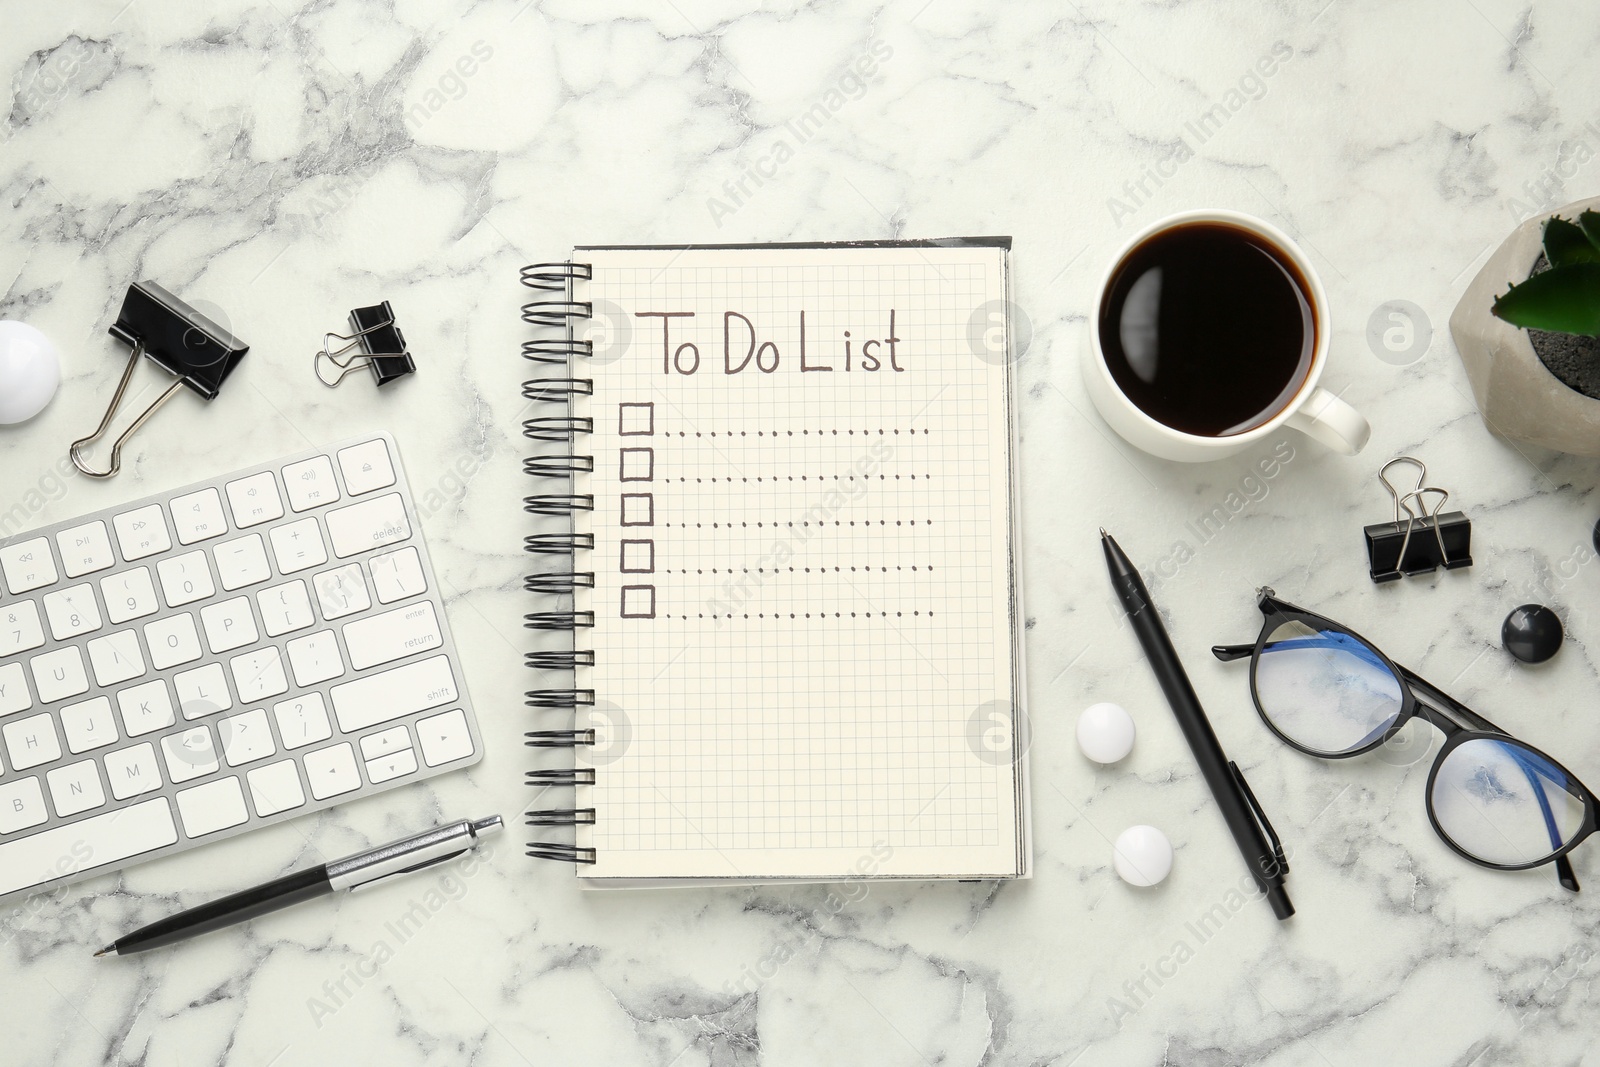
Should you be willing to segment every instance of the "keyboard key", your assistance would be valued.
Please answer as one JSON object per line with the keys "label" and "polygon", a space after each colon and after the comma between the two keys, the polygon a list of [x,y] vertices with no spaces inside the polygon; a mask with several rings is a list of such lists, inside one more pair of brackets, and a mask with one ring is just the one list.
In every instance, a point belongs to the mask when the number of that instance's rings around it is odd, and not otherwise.
{"label": "keyboard key", "polygon": [[144,631],[152,666],[158,671],[200,658],[202,654],[193,616],[188,612],[145,624]]}
{"label": "keyboard key", "polygon": [[385,755],[389,755],[411,747],[410,735],[403,724],[365,737],[360,740],[360,747],[363,759],[369,761]]}
{"label": "keyboard key", "polygon": [[372,557],[369,561],[374,588],[379,602],[386,604],[425,592],[427,587],[419,555],[415,547],[407,547],[398,551]]}
{"label": "keyboard key", "polygon": [[175,716],[167,684],[164,680],[158,679],[117,692],[117,702],[126,735],[131,738],[165,728],[174,724]]}
{"label": "keyboard key", "polygon": [[24,542],[0,548],[0,569],[4,574],[7,586],[12,594],[21,594],[55,583],[58,577],[48,538],[39,537]]}
{"label": "keyboard key", "polygon": [[33,600],[25,600],[0,607],[0,656],[8,656],[43,646],[45,639],[37,605]]}
{"label": "keyboard key", "polygon": [[339,492],[335,480],[332,464],[327,456],[317,456],[305,461],[289,465],[282,470],[291,508],[296,512],[303,512],[339,499]]}
{"label": "keyboard key", "polygon": [[11,767],[15,770],[24,770],[60,759],[61,752],[52,716],[48,714],[40,714],[8,722],[3,728],[4,741]]}
{"label": "keyboard key", "polygon": [[175,842],[177,838],[167,798],[155,798],[123,809],[109,812],[71,824],[56,827],[13,842],[0,843],[0,895],[34,886],[66,872],[73,872],[115,864]]}
{"label": "keyboard key", "polygon": [[103,757],[107,779],[114,798],[120,800],[159,789],[162,783],[156,761],[154,746],[148,742],[109,754]]}
{"label": "keyboard key", "polygon": [[258,816],[263,818],[303,805],[305,798],[295,761],[290,759],[250,771],[247,777],[253,803]]}
{"label": "keyboard key", "polygon": [[246,478],[229,482],[225,487],[236,527],[243,529],[280,518],[284,514],[274,475],[270,472],[263,472]]}
{"label": "keyboard key", "polygon": [[0,784],[0,834],[10,834],[45,822],[48,818],[42,791],[37,776]]}
{"label": "keyboard key", "polygon": [[159,607],[149,570],[143,566],[135,569],[100,579],[101,591],[107,607],[107,614],[111,623],[118,624],[155,613]]}
{"label": "keyboard key", "polygon": [[172,547],[162,510],[159,505],[152,504],[126,513],[114,516],[112,521],[124,559],[130,562],[167,551]]}
{"label": "keyboard key", "polygon": [[219,721],[218,732],[225,757],[229,766],[236,766],[268,757],[276,752],[265,709],[254,709],[238,715],[230,716]]}
{"label": "keyboard key", "polygon": [[74,755],[115,743],[119,738],[115,725],[110,701],[107,697],[99,696],[84,702],[67,706],[60,710],[60,717],[68,748]]}
{"label": "keyboard key", "polygon": [[277,721],[279,734],[285,747],[292,750],[327,739],[333,735],[322,694],[313,692],[301,697],[274,705],[274,715]]}
{"label": "keyboard key", "polygon": [[54,703],[83,693],[90,689],[81,653],[77,647],[69,646],[33,658],[30,662],[37,694],[41,703]]}
{"label": "keyboard key", "polygon": [[99,520],[56,533],[56,542],[61,555],[63,570],[67,577],[73,578],[109,568],[116,563],[106,524]]}
{"label": "keyboard key", "polygon": [[68,766],[51,770],[46,776],[53,804],[58,817],[69,817],[103,805],[106,799],[95,761],[85,760]]}
{"label": "keyboard key", "polygon": [[302,759],[313,798],[320,800],[360,788],[362,782],[352,747],[348,742],[330,748],[308,753]]}
{"label": "keyboard key", "polygon": [[228,532],[220,495],[215,488],[207,488],[194,493],[172,499],[169,505],[178,540],[181,544],[188,545],[220,536]]}
{"label": "keyboard key", "polygon": [[353,669],[362,670],[413,654],[438,648],[444,642],[432,602],[424,601],[346,624],[343,628],[346,649]]}
{"label": "keyboard key", "polygon": [[176,784],[211,774],[219,769],[218,755],[209,730],[204,725],[162,738],[161,743],[170,781]]}
{"label": "keyboard key", "polygon": [[211,597],[216,593],[205,552],[198,550],[162,560],[157,565],[157,571],[168,607],[176,607]]}
{"label": "keyboard key", "polygon": [[330,511],[325,517],[335,556],[341,558],[407,540],[412,533],[400,495],[396,492]]}
{"label": "keyboard key", "polygon": [[323,564],[327,561],[326,551],[317,521],[312,517],[274,528],[270,534],[271,540],[280,573],[288,574]]}
{"label": "keyboard key", "polygon": [[272,573],[267,558],[263,540],[259,534],[253,534],[219,544],[212,550],[219,580],[224,590],[231,591],[269,579]]}
{"label": "keyboard key", "polygon": [[324,618],[330,621],[368,609],[372,606],[359,563],[353,563],[342,567],[316,575],[313,581]]}
{"label": "keyboard key", "polygon": [[106,687],[133,679],[145,673],[145,665],[135,630],[128,629],[89,641],[87,647],[97,686]]}
{"label": "keyboard key", "polygon": [[408,749],[367,761],[366,765],[368,780],[374,784],[380,784],[415,772],[418,768],[416,756],[413,750]]}
{"label": "keyboard key", "polygon": [[0,716],[12,714],[27,709],[33,705],[22,664],[18,662],[11,663],[0,663]]}
{"label": "keyboard key", "polygon": [[448,657],[441,655],[332,687],[330,694],[341,731],[350,733],[416,712],[439,706],[457,700],[457,689]]}
{"label": "keyboard key", "polygon": [[201,718],[230,709],[233,705],[222,665],[218,663],[210,663],[201,667],[177,674],[172,678],[183,719],[192,720]]}
{"label": "keyboard key", "polygon": [[475,752],[464,713],[460,708],[416,722],[417,735],[425,762],[428,766],[434,767],[470,756]]}
{"label": "keyboard key", "polygon": [[99,629],[102,623],[92,587],[86,583],[47,593],[43,599],[45,613],[50,625],[52,635],[55,640],[61,641]]}
{"label": "keyboard key", "polygon": [[254,643],[260,639],[248,597],[241,596],[223,602],[211,604],[201,609],[201,618],[209,646],[213,654],[219,654]]}
{"label": "keyboard key", "polygon": [[392,485],[397,481],[385,442],[379,439],[339,450],[337,455],[348,493],[353,497]]}
{"label": "keyboard key", "polygon": [[290,641],[286,647],[296,684],[303,688],[343,675],[345,671],[334,633],[330,629]]}
{"label": "keyboard key", "polygon": [[268,646],[233,658],[230,663],[236,690],[241,701],[247,704],[284,693],[289,689],[279,650],[274,646]]}
{"label": "keyboard key", "polygon": [[316,620],[311,608],[309,596],[304,581],[299,579],[259,591],[256,596],[264,628],[268,636],[274,637],[313,625]]}
{"label": "keyboard key", "polygon": [[185,834],[192,839],[244,823],[249,818],[238,777],[229,777],[178,792],[175,798]]}

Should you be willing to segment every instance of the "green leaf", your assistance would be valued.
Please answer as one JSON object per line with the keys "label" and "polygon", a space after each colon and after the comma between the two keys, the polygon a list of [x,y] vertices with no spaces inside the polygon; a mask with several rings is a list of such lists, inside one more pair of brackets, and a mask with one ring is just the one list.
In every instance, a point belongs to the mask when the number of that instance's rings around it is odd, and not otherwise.
{"label": "green leaf", "polygon": [[1600,263],[1580,263],[1550,269],[1532,276],[1497,299],[1492,308],[1494,314],[1515,326],[1596,337],[1600,337]]}
{"label": "green leaf", "polygon": [[[1553,268],[1577,263],[1600,262],[1600,246],[1593,244],[1579,226],[1558,217],[1552,217],[1545,222],[1543,234],[1543,245],[1545,256]],[[1596,216],[1597,231],[1600,231],[1600,216]]]}
{"label": "green leaf", "polygon": [[1589,240],[1596,248],[1600,250],[1600,212],[1591,209],[1583,212],[1579,217],[1578,224]]}

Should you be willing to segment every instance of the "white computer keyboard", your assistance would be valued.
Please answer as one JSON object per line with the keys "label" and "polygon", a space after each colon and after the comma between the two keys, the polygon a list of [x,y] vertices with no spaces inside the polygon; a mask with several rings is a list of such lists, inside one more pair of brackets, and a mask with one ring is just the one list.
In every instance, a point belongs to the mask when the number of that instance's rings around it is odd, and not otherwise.
{"label": "white computer keyboard", "polygon": [[0,541],[0,900],[178,851],[474,763],[483,754],[480,737],[394,441],[382,434],[288,457]]}

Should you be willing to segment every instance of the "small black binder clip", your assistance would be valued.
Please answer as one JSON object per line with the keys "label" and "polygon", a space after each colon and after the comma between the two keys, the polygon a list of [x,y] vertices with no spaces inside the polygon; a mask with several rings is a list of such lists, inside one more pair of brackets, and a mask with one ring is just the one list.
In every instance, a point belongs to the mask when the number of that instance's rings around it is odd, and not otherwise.
{"label": "small black binder clip", "polygon": [[[80,472],[92,478],[109,478],[120,472],[120,452],[125,443],[184,385],[207,401],[214,400],[228,377],[250,347],[222,327],[154,282],[146,281],[130,284],[117,319],[108,332],[133,348],[111,402],[95,432],[70,444],[69,457]],[[142,355],[177,378],[113,443],[108,470],[91,470],[80,451],[102,438],[120,406]]]}
{"label": "small black binder clip", "polygon": [[[1457,569],[1471,566],[1471,522],[1461,511],[1442,512],[1450,494],[1442,488],[1425,485],[1426,469],[1422,461],[1403,455],[1380,468],[1379,479],[1395,501],[1395,521],[1364,526],[1364,533],[1371,579],[1380,583],[1431,572],[1438,568]],[[1417,480],[1414,488],[1402,494],[1388,479],[1387,471],[1400,463],[1417,467]]]}
{"label": "small black binder clip", "polygon": [[[397,325],[389,302],[384,300],[381,304],[353,309],[349,315],[353,334],[347,335],[332,333],[325,334],[323,347],[315,356],[314,367],[318,378],[325,386],[336,387],[352,371],[363,365],[371,368],[377,385],[381,387],[413,373],[416,366]],[[322,367],[324,359],[339,369],[340,373],[331,381],[323,375]],[[336,341],[346,342],[336,350],[330,347]]]}

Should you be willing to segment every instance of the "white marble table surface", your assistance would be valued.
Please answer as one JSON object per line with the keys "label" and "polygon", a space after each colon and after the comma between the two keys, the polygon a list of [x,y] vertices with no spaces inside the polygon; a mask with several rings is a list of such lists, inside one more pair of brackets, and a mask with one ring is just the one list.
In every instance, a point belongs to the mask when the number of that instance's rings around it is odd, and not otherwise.
{"label": "white marble table surface", "polygon": [[[477,768],[95,881],[0,921],[0,1009],[7,1064],[1014,1064],[1536,1064],[1597,1062],[1597,846],[1576,853],[1582,895],[1560,891],[1551,872],[1495,875],[1456,858],[1431,834],[1421,801],[1430,740],[1335,766],[1288,752],[1254,719],[1241,670],[1211,662],[1207,646],[1256,634],[1255,585],[1358,625],[1396,657],[1598,782],[1596,462],[1512,448],[1484,430],[1444,325],[1473,268],[1528,210],[1600,190],[1600,23],[1583,0],[1020,2],[846,0],[749,12],[733,0],[192,4],[140,0],[48,5],[9,0],[1,9],[0,316],[33,322],[62,345],[67,380],[35,423],[0,431],[0,518],[12,533],[365,430],[392,429],[407,459],[489,749]],[[148,958],[92,960],[89,952],[128,927],[251,881],[460,814],[524,808],[521,497],[519,265],[564,256],[573,243],[871,238],[1014,234],[1017,299],[1032,336],[1021,366],[1026,585],[1037,877],[1014,885],[881,885],[835,909],[825,887],[581,894],[567,869],[522,858],[516,828],[476,874],[441,888],[426,879],[299,909]],[[1297,236],[1323,276],[1333,305],[1334,354],[1326,379],[1376,427],[1366,454],[1340,459],[1291,434],[1276,478],[1252,480],[1254,454],[1199,468],[1134,455],[1091,412],[1076,368],[1096,273],[1135,225],[1198,205],[1255,212]],[[1154,588],[1217,727],[1293,849],[1294,920],[1279,925],[1259,902],[1231,911],[1204,940],[1190,926],[1234,888],[1244,870],[1129,632],[1118,624],[1093,532],[1104,523],[1154,572]],[[105,485],[60,473],[66,444],[94,425],[122,363],[106,331],[128,282],[147,277],[215,311],[254,347],[215,406],[181,396],[133,442],[122,477]],[[1386,515],[1377,465],[1411,452],[1475,519],[1473,569],[1377,588],[1366,578],[1359,527]],[[312,348],[353,305],[401,301],[419,378],[376,400],[365,382],[331,393],[310,381]],[[1139,821],[1164,827],[1178,848],[1174,874],[1157,890],[1131,891],[1110,872],[1108,839]],[[1545,669],[1519,668],[1497,645],[1500,619],[1525,601],[1549,602],[1566,618],[1569,644]],[[1142,731],[1126,764],[1097,769],[1072,744],[1076,713],[1101,698],[1126,703]],[[1368,316],[1392,299],[1422,308],[1432,335],[1406,354],[1367,344]],[[430,887],[444,898],[415,936],[399,942],[389,927]],[[821,103],[830,120],[802,144],[786,123]],[[890,53],[863,84],[847,72],[876,46]]]}

